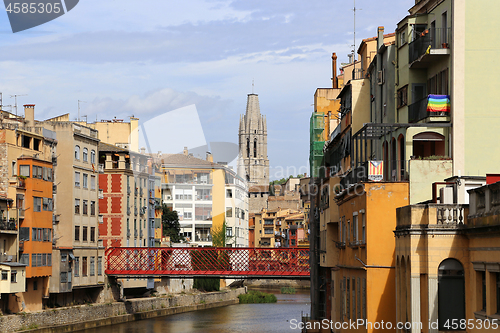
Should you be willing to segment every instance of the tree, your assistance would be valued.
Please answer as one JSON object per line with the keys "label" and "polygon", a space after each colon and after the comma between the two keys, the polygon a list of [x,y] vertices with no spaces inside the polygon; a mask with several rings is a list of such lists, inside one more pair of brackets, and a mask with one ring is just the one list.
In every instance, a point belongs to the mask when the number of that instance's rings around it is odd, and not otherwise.
{"label": "tree", "polygon": [[215,227],[213,226],[211,231],[212,235],[212,242],[213,246],[218,247],[225,247],[227,244],[234,237],[232,236],[228,236],[227,233],[227,224],[225,220],[224,221],[222,225],[223,226]]}
{"label": "tree", "polygon": [[169,236],[172,243],[177,243],[184,239],[184,236],[180,234],[180,229],[179,218],[177,212],[178,211],[174,211],[165,204],[162,204],[162,216],[163,236]]}

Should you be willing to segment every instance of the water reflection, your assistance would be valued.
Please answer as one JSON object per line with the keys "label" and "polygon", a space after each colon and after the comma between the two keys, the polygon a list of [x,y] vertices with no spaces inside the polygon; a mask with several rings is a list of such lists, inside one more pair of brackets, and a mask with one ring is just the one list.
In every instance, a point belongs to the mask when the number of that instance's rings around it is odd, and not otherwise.
{"label": "water reflection", "polygon": [[161,332],[184,333],[213,333],[266,332],[300,332],[290,328],[290,319],[300,320],[301,312],[309,314],[310,308],[309,290],[299,291],[293,295],[280,294],[278,290],[273,290],[279,300],[275,304],[245,304],[235,305],[156,318],[83,331],[87,333],[129,333],[150,332],[157,333]]}

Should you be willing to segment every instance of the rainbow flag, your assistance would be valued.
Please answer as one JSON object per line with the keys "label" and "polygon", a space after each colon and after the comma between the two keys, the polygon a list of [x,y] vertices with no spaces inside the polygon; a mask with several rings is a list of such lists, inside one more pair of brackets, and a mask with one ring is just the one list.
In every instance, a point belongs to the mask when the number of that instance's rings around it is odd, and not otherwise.
{"label": "rainbow flag", "polygon": [[450,96],[448,95],[429,95],[428,97],[427,112],[450,112]]}

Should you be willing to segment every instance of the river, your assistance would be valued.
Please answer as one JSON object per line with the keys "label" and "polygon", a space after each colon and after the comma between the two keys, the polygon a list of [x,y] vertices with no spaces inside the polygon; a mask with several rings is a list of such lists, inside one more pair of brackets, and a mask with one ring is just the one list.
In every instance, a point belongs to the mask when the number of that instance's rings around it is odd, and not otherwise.
{"label": "river", "polygon": [[280,290],[265,290],[275,294],[278,299],[278,303],[258,304],[241,304],[184,313],[180,314],[121,324],[82,331],[86,333],[157,333],[161,332],[182,333],[229,333],[250,332],[254,333],[265,332],[300,332],[300,329],[293,329],[295,320],[300,323],[301,317],[301,311],[304,315],[310,313],[310,297],[309,290],[297,290],[296,295],[280,294]]}

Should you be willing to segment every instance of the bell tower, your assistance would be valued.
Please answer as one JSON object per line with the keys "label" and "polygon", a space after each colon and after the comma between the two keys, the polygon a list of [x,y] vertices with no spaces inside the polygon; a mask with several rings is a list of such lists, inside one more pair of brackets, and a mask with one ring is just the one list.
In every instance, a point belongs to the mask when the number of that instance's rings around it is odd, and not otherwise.
{"label": "bell tower", "polygon": [[239,148],[238,171],[238,175],[247,181],[249,186],[260,185],[269,185],[269,162],[267,154],[267,127],[266,118],[260,114],[259,102],[257,93],[248,94],[247,101],[246,113],[240,117],[239,132]]}

